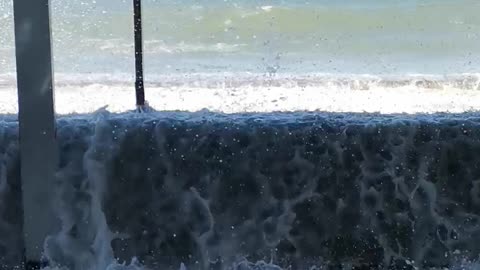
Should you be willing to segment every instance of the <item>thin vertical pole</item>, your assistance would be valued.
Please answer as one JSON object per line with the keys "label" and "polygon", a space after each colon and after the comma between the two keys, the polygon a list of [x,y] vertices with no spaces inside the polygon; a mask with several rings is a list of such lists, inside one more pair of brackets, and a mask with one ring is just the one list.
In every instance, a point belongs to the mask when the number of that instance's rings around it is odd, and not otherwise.
{"label": "thin vertical pole", "polygon": [[134,25],[135,47],[135,69],[136,79],[135,83],[136,97],[136,103],[137,107],[144,107],[145,103],[144,83],[143,66],[143,48],[142,25],[142,11],[141,0],[133,0],[134,10]]}
{"label": "thin vertical pole", "polygon": [[43,245],[46,236],[58,229],[53,224],[58,225],[50,200],[53,196],[54,176],[57,164],[57,150],[55,133],[53,74],[50,25],[49,0],[14,0],[15,43],[18,97],[19,140],[23,211],[23,226],[26,269],[37,267],[42,257]]}

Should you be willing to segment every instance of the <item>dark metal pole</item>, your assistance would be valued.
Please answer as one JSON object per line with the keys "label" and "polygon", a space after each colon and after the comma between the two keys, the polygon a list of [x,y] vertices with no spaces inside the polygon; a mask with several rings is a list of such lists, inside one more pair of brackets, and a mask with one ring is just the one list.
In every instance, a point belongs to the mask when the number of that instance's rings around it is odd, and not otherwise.
{"label": "dark metal pole", "polygon": [[143,49],[142,26],[142,13],[141,0],[133,0],[134,6],[134,22],[135,44],[135,69],[136,79],[135,83],[136,97],[136,103],[137,107],[144,107],[145,103],[144,83],[143,66]]}
{"label": "dark metal pole", "polygon": [[55,134],[54,92],[50,21],[50,0],[14,0],[15,45],[16,49],[16,62],[19,114],[18,112],[19,126],[20,170],[22,185],[23,217],[23,224],[25,259],[24,269],[31,269],[40,268],[45,238],[59,228],[57,219],[52,207],[55,173],[57,167],[58,151]]}

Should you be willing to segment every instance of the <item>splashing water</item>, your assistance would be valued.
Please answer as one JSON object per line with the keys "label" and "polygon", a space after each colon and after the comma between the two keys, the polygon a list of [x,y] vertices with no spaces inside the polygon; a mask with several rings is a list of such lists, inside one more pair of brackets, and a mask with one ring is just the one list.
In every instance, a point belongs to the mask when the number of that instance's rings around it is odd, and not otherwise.
{"label": "splashing water", "polygon": [[[112,114],[103,111],[97,115],[60,117],[58,121],[60,159],[54,196],[56,211],[61,222],[61,230],[45,240],[45,256],[50,263],[49,269],[87,270],[122,269],[313,269],[355,269],[362,266],[371,269],[384,269],[387,265],[412,269],[478,269],[477,216],[479,182],[475,165],[479,159],[480,118],[479,114],[395,116],[308,113],[223,115],[206,112],[184,113]],[[14,251],[19,240],[15,217],[18,194],[16,167],[17,145],[16,124],[6,119],[0,129],[0,250],[8,246]]]}

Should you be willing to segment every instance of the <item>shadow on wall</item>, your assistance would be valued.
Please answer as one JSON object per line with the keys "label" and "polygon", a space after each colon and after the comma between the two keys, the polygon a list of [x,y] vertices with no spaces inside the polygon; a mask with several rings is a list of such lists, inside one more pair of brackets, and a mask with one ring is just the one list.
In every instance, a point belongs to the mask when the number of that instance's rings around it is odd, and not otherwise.
{"label": "shadow on wall", "polygon": [[[480,209],[480,114],[395,115],[308,113],[234,114],[168,112],[141,114],[104,114],[61,117],[57,120],[60,161],[57,174],[56,207],[63,224],[63,230],[47,240],[46,256],[55,264],[77,269],[82,265],[101,265],[102,258],[112,257],[128,263],[135,255],[141,263],[154,269],[177,269],[182,262],[190,269],[223,269],[241,259],[273,261],[283,267],[290,266],[294,269],[307,269],[312,266],[333,267],[347,264],[365,269],[413,267],[450,266],[458,257],[475,258],[480,251],[478,224]],[[0,124],[0,252],[0,269],[9,269],[21,259],[21,215],[18,164],[17,125],[11,115]]]}

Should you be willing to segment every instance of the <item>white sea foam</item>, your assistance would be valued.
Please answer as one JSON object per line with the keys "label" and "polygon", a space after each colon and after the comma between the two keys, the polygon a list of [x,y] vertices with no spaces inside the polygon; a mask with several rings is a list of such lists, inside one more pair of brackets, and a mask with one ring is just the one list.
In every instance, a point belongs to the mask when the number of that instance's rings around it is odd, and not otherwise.
{"label": "white sea foam", "polygon": [[266,12],[270,12],[273,8],[273,6],[262,6],[261,9]]}
{"label": "white sea foam", "polygon": [[[309,74],[303,75],[273,74],[225,73],[218,74],[198,73],[192,74],[146,75],[146,96],[150,106],[157,110],[166,110],[197,111],[205,109],[210,111],[229,113],[255,112],[294,111],[361,112],[398,113],[430,113],[443,112],[458,113],[478,110],[480,106],[480,77],[476,74],[454,74],[446,76],[413,74],[405,76],[342,75],[326,74]],[[86,113],[93,112],[106,106],[110,112],[124,112],[134,108],[133,76],[126,74],[118,74],[114,76],[107,74],[57,74],[56,79],[56,110],[57,114]],[[2,75],[0,79],[0,113],[16,113],[18,109],[13,75]]]}

